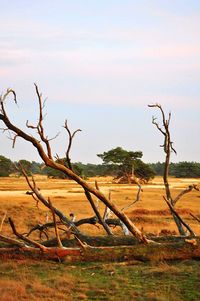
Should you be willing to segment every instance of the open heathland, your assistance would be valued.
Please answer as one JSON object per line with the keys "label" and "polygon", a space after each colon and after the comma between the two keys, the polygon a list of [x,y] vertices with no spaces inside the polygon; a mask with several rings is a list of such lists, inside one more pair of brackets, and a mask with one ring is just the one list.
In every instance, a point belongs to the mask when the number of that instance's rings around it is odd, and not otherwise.
{"label": "open heathland", "polygon": [[[137,261],[118,263],[60,263],[30,260],[20,261],[4,259],[0,263],[0,288],[1,300],[45,300],[169,300],[199,300],[199,261],[191,260],[168,262],[160,262],[142,263]],[[14,178],[0,178],[0,215],[3,216],[6,211],[7,217],[12,217],[19,231],[24,234],[37,223],[44,223],[51,215],[46,208],[39,203],[39,207],[31,196],[26,194],[28,187],[23,177]],[[127,214],[142,231],[146,234],[150,233],[154,235],[177,233],[176,227],[166,204],[163,199],[165,192],[161,177],[157,177],[151,183],[144,185],[140,200],[126,211]],[[94,215],[82,190],[78,185],[69,180],[49,179],[43,176],[36,176],[37,184],[43,194],[51,199],[52,203],[68,216],[72,211],[76,216],[76,220]],[[137,191],[137,185],[117,184],[112,184],[112,178],[92,178],[88,180],[93,184],[97,179],[100,188],[107,196],[111,191],[111,198],[119,208],[129,205],[136,197]],[[195,190],[183,197],[176,205],[177,211],[192,228],[196,234],[200,236],[200,225],[190,215],[190,213],[200,216],[199,192]],[[170,178],[172,194],[176,195],[190,184],[198,184],[200,179],[178,179]],[[100,235],[105,235],[103,228],[90,225],[85,225],[80,227],[85,234]],[[6,219],[2,229],[3,233],[12,236],[12,232]],[[121,228],[117,227],[112,231],[121,235]],[[104,212],[104,205],[99,203],[100,212]],[[37,239],[37,233],[33,233],[34,239]]]}
{"label": "open heathland", "polygon": [[[48,210],[41,204],[37,205],[31,196],[26,194],[28,189],[27,184],[23,177],[18,178],[0,178],[0,217],[7,211],[7,216],[12,217],[15,222],[18,229],[22,232],[26,232],[33,226],[38,223],[45,223],[47,216],[52,217]],[[164,186],[161,177],[157,177],[150,183],[143,185],[140,200],[127,210],[126,213],[134,222],[138,227],[143,229],[144,233],[151,233],[155,235],[159,235],[161,231],[175,231],[178,235],[176,227],[166,204],[163,199],[165,192]],[[84,194],[82,188],[72,181],[59,179],[49,179],[45,176],[36,176],[37,185],[45,197],[50,198],[52,203],[67,216],[73,212],[76,216],[77,220],[87,217],[93,217],[94,213]],[[97,180],[101,190],[107,196],[110,191],[112,200],[120,209],[130,204],[135,200],[137,192],[137,185],[117,184],[112,184],[112,178],[109,177],[105,178],[92,178],[88,180],[92,185]],[[176,209],[184,219],[191,227],[197,235],[200,235],[200,226],[190,215],[191,212],[196,215],[200,215],[200,193],[194,190],[181,198],[176,205]],[[200,179],[182,179],[170,178],[170,183],[172,194],[176,196],[180,191],[192,184],[198,184]],[[80,229],[86,233],[96,235],[104,235],[103,229],[90,225],[83,225]],[[4,234],[11,231],[9,226],[6,222],[3,229]],[[103,214],[105,206],[99,202],[99,210]],[[117,226],[114,232],[120,233],[120,229]]]}

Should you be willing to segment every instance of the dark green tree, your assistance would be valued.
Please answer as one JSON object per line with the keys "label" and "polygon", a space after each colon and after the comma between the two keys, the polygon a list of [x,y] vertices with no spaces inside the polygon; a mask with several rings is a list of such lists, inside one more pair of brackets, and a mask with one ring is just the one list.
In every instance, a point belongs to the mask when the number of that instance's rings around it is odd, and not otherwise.
{"label": "dark green tree", "polygon": [[104,164],[117,164],[119,165],[129,163],[133,163],[135,159],[142,158],[143,155],[141,151],[137,151],[135,152],[131,151],[127,151],[120,147],[117,147],[115,148],[103,153],[104,154],[97,154],[98,157],[102,159]]}
{"label": "dark green tree", "polygon": [[150,165],[145,163],[141,160],[140,159],[136,159],[134,163],[135,173],[135,175],[139,178],[144,180],[148,182],[149,180],[154,178],[155,176],[155,172]]}
{"label": "dark green tree", "polygon": [[173,175],[178,178],[199,178],[200,176],[200,163],[192,162],[188,162],[184,161],[186,162],[181,162],[174,164],[176,166],[173,169],[172,175]]}
{"label": "dark green tree", "polygon": [[81,169],[81,174],[83,178],[85,178],[97,176],[115,176],[116,174],[116,165],[114,164],[110,164],[106,165],[102,164],[94,164],[90,163],[84,164],[80,162],[78,162],[74,164]]}
{"label": "dark green tree", "polygon": [[10,175],[13,171],[14,170],[12,161],[9,159],[1,155],[0,156],[0,177],[6,177]]}
{"label": "dark green tree", "polygon": [[141,151],[136,151],[136,152],[124,150],[123,148],[119,147],[118,147],[105,152],[96,156],[100,157],[103,161],[103,165],[115,165],[115,175],[117,179],[122,178],[124,182],[129,182],[129,183],[133,180],[133,176],[135,176],[141,179],[141,180],[148,181],[152,178],[153,178],[155,174],[153,170],[149,165],[144,163],[141,159],[143,155]]}
{"label": "dark green tree", "polygon": [[165,164],[164,162],[160,163],[162,162],[158,162],[154,163],[151,163],[150,165],[153,170],[154,171],[156,175],[161,176],[162,176],[164,172],[164,168]]}

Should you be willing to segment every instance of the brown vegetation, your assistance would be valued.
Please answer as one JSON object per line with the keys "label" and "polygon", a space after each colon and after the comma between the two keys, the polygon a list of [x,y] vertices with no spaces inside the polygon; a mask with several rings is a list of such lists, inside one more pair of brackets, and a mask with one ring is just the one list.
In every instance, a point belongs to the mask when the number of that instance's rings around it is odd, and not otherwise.
{"label": "brown vegetation", "polygon": [[[36,208],[36,203],[30,196],[26,194],[27,189],[27,185],[23,177],[18,178],[0,178],[0,216],[3,217],[4,212],[7,211],[7,216],[11,216],[16,223],[17,227],[23,232],[27,232],[28,228],[38,223],[44,223],[46,220],[46,215],[50,212],[41,204]],[[151,184],[144,186],[140,201],[126,212],[129,217],[136,220],[136,224],[139,228],[144,227],[144,231],[156,234],[166,227],[172,231],[177,231],[169,210],[162,199],[164,188],[161,184],[161,177],[156,177]],[[75,213],[77,220],[84,218],[86,216],[92,216],[93,212],[78,185],[70,180],[61,180],[49,179],[45,176],[37,176],[36,180],[44,196],[51,198],[53,204],[68,216],[71,212]],[[135,196],[137,192],[137,187],[133,185],[120,185],[110,184],[110,178],[98,178],[99,185],[106,195],[111,190],[113,199],[120,208],[125,207]],[[195,190],[192,194],[184,196],[181,202],[177,204],[177,211],[186,219],[197,234],[200,235],[200,226],[189,214],[190,212],[200,216],[199,198],[199,193]],[[185,180],[170,178],[171,187],[174,187],[171,192],[175,193],[181,189],[183,185],[187,185],[192,179]],[[94,226],[83,225],[82,228],[85,233],[93,235],[104,235],[103,227],[98,228]],[[8,222],[4,223],[3,230],[5,234],[10,234],[10,229]],[[143,222],[145,217],[148,217],[149,225]],[[105,206],[99,205],[100,212],[103,212]],[[118,227],[114,229],[120,235],[121,231]],[[88,180],[93,183],[97,178]],[[197,178],[194,183],[197,183]]]}

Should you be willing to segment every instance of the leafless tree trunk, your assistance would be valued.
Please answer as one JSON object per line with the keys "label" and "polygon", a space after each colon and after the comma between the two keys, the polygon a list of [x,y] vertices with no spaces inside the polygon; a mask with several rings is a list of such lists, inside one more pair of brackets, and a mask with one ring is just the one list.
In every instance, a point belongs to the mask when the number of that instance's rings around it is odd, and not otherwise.
{"label": "leafless tree trunk", "polygon": [[36,92],[39,104],[39,117],[38,124],[34,126],[29,124],[27,120],[26,126],[36,131],[40,138],[40,141],[31,135],[27,134],[27,133],[16,126],[11,122],[7,114],[5,107],[5,100],[9,94],[13,94],[15,103],[17,102],[16,97],[16,93],[12,90],[8,90],[0,99],[0,105],[1,111],[0,118],[8,129],[14,134],[13,139],[13,148],[17,138],[20,137],[33,145],[37,150],[39,154],[45,165],[62,172],[75,181],[86,191],[97,197],[100,200],[123,222],[131,233],[140,241],[146,243],[148,242],[147,238],[144,235],[131,221],[123,212],[119,210],[115,204],[110,200],[100,191],[89,184],[84,180],[76,174],[68,167],[63,164],[54,161],[50,144],[50,140],[45,134],[43,123],[43,109],[44,105],[42,99],[42,94],[40,94],[37,85],[35,85]]}
{"label": "leafless tree trunk", "polygon": [[[169,113],[168,117],[165,116],[165,112],[160,104],[154,104],[150,105],[147,105],[150,107],[159,109],[161,116],[162,122],[162,126],[160,126],[155,117],[152,118],[152,122],[156,127],[162,134],[164,137],[164,143],[160,146],[164,148],[165,156],[165,163],[164,168],[163,179],[165,187],[166,194],[166,198],[170,205],[170,210],[179,231],[180,235],[186,235],[186,232],[183,227],[183,224],[179,218],[178,218],[176,213],[174,207],[178,200],[185,194],[189,192],[194,189],[198,190],[197,186],[195,185],[191,185],[180,193],[173,199],[172,195],[171,194],[169,182],[168,178],[169,174],[170,159],[171,153],[172,152],[176,154],[176,151],[173,146],[173,142],[171,141],[171,137],[169,127],[171,119],[171,113]],[[192,233],[194,234],[192,230],[190,228],[190,234]]]}
{"label": "leafless tree trunk", "polygon": [[[62,260],[64,258],[70,261],[90,261],[127,260],[137,259],[142,261],[153,260],[185,259],[190,258],[200,258],[200,239],[195,237],[195,239],[186,239],[182,237],[172,237],[167,239],[161,238],[148,239],[131,221],[123,211],[131,206],[140,199],[141,186],[138,182],[138,192],[135,200],[129,205],[119,210],[111,199],[110,193],[108,199],[100,190],[97,183],[94,187],[90,185],[73,171],[73,166],[69,155],[73,139],[78,130],[72,133],[69,129],[66,121],[64,126],[68,133],[69,137],[69,141],[66,153],[66,161],[62,160],[57,156],[57,162],[53,157],[50,142],[51,140],[45,134],[43,123],[44,118],[43,113],[44,104],[42,100],[42,96],[39,92],[37,85],[35,85],[36,93],[39,105],[39,117],[37,125],[30,125],[27,120],[26,126],[30,129],[35,130],[40,139],[31,135],[20,129],[11,122],[7,114],[5,107],[5,102],[8,95],[13,94],[16,103],[16,93],[10,89],[0,98],[0,119],[6,125],[5,131],[10,130],[13,134],[13,148],[18,137],[19,137],[32,144],[38,152],[45,165],[62,172],[81,186],[95,213],[94,217],[89,218],[77,221],[70,220],[51,203],[50,199],[45,199],[37,187],[34,178],[30,179],[21,165],[21,170],[32,192],[32,196],[37,202],[40,201],[52,212],[53,221],[42,225],[36,225],[29,231],[27,235],[19,233],[12,219],[8,219],[13,232],[17,239],[14,239],[0,234],[0,238],[1,242],[5,243],[6,247],[0,248],[0,258],[7,256],[13,258],[24,258],[28,257],[40,259],[41,258]],[[166,155],[165,164],[165,169],[163,177],[166,193],[165,199],[170,209],[181,235],[185,235],[185,231],[183,227],[187,228],[191,236],[195,235],[191,229],[182,219],[177,213],[174,207],[181,197],[194,189],[198,190],[197,185],[191,185],[182,191],[174,198],[172,197],[168,180],[170,159],[170,153],[175,151],[172,145],[169,128],[171,114],[166,118],[163,110],[161,106],[157,104],[149,106],[158,108],[162,116],[163,125],[161,128],[154,117],[152,122],[164,136],[164,142],[163,147]],[[95,223],[100,222],[109,236],[98,238],[90,238],[82,235],[77,227],[84,223],[97,224]],[[44,231],[50,227],[54,227],[56,238],[50,241],[49,240],[43,243],[32,240],[29,236],[33,231],[38,230],[45,235],[48,240],[48,234]],[[108,225],[113,225],[124,226],[126,233],[130,232],[134,236],[115,237],[111,235],[112,233]],[[92,195],[105,204],[105,211],[102,218],[98,209],[93,200]],[[61,230],[66,232],[70,230],[73,231],[74,237],[73,242],[67,237],[63,238],[60,234]],[[108,210],[116,215],[119,219],[108,219]],[[0,232],[1,232],[6,215],[6,213],[0,223]],[[76,239],[76,244],[70,247],[70,243],[74,243]],[[95,245],[89,245],[91,241]],[[6,246],[12,244],[12,248]],[[59,216],[59,220],[55,219]],[[95,243],[99,244],[97,247]]]}

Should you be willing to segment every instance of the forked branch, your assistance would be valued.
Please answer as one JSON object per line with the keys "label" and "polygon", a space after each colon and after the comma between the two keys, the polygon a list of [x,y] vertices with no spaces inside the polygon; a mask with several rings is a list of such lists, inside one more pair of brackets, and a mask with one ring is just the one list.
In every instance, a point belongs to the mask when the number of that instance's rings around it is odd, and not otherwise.
{"label": "forked branch", "polygon": [[[20,137],[29,142],[36,148],[41,158],[44,162],[46,166],[53,168],[62,172],[75,181],[85,189],[94,195],[113,211],[114,214],[126,225],[130,232],[142,242],[147,243],[148,241],[146,237],[143,234],[131,221],[124,213],[120,211],[117,207],[112,201],[107,199],[103,193],[99,191],[89,184],[75,173],[67,167],[53,160],[51,154],[48,150],[46,153],[41,143],[34,137],[26,133],[22,130],[15,126],[9,119],[7,115],[4,106],[4,102],[5,98],[1,98],[1,102],[0,104],[2,115],[1,113],[0,118],[8,128]],[[37,190],[37,197],[39,196],[39,192]]]}
{"label": "forked branch", "polygon": [[172,201],[172,205],[175,206],[175,205],[181,197],[190,192],[193,190],[199,191],[199,187],[195,184],[191,184],[193,185],[190,185],[185,189],[180,192]]}
{"label": "forked branch", "polygon": [[49,202],[49,200],[46,200],[39,190],[38,189],[35,181],[33,176],[32,179],[32,184],[26,172],[22,166],[20,167],[21,171],[25,178],[30,189],[32,190],[34,199],[38,200],[39,201],[49,209],[54,211],[55,215],[57,215],[63,223],[64,224],[71,228],[74,233],[78,235],[80,232],[74,224],[74,223],[69,220],[66,216]]}
{"label": "forked branch", "polygon": [[13,221],[11,218],[8,218],[8,220],[12,229],[14,234],[20,239],[28,243],[29,244],[33,245],[33,246],[38,248],[42,251],[45,252],[47,248],[42,245],[39,243],[32,240],[27,237],[24,236],[17,231]]}
{"label": "forked branch", "polygon": [[72,146],[73,138],[75,137],[76,133],[80,132],[81,130],[82,129],[78,129],[76,130],[72,133],[68,126],[68,124],[67,120],[65,120],[65,124],[64,127],[67,131],[69,140],[68,143],[66,154],[66,158],[68,166],[71,170],[73,170],[70,157],[70,151]]}
{"label": "forked branch", "polygon": [[[181,220],[178,216],[173,210],[175,205],[178,201],[183,196],[187,193],[193,190],[193,189],[198,190],[198,187],[195,185],[191,185],[187,188],[182,191],[173,199],[170,189],[168,178],[169,174],[170,159],[171,153],[172,152],[176,153],[175,149],[173,147],[173,142],[171,141],[171,137],[169,127],[171,119],[171,112],[166,119],[165,113],[161,105],[159,104],[150,104],[152,105],[147,105],[152,108],[156,108],[160,110],[162,121],[162,127],[157,123],[155,118],[153,116],[152,121],[152,122],[156,127],[164,136],[164,143],[162,146],[166,155],[165,156],[165,161],[163,177],[164,184],[165,186],[166,196],[165,200],[166,200],[168,205],[172,206],[171,212],[173,216],[175,222],[177,226],[178,230],[181,235],[186,235],[186,234],[183,228],[184,223]],[[193,232],[192,231],[191,228],[189,231]]]}

